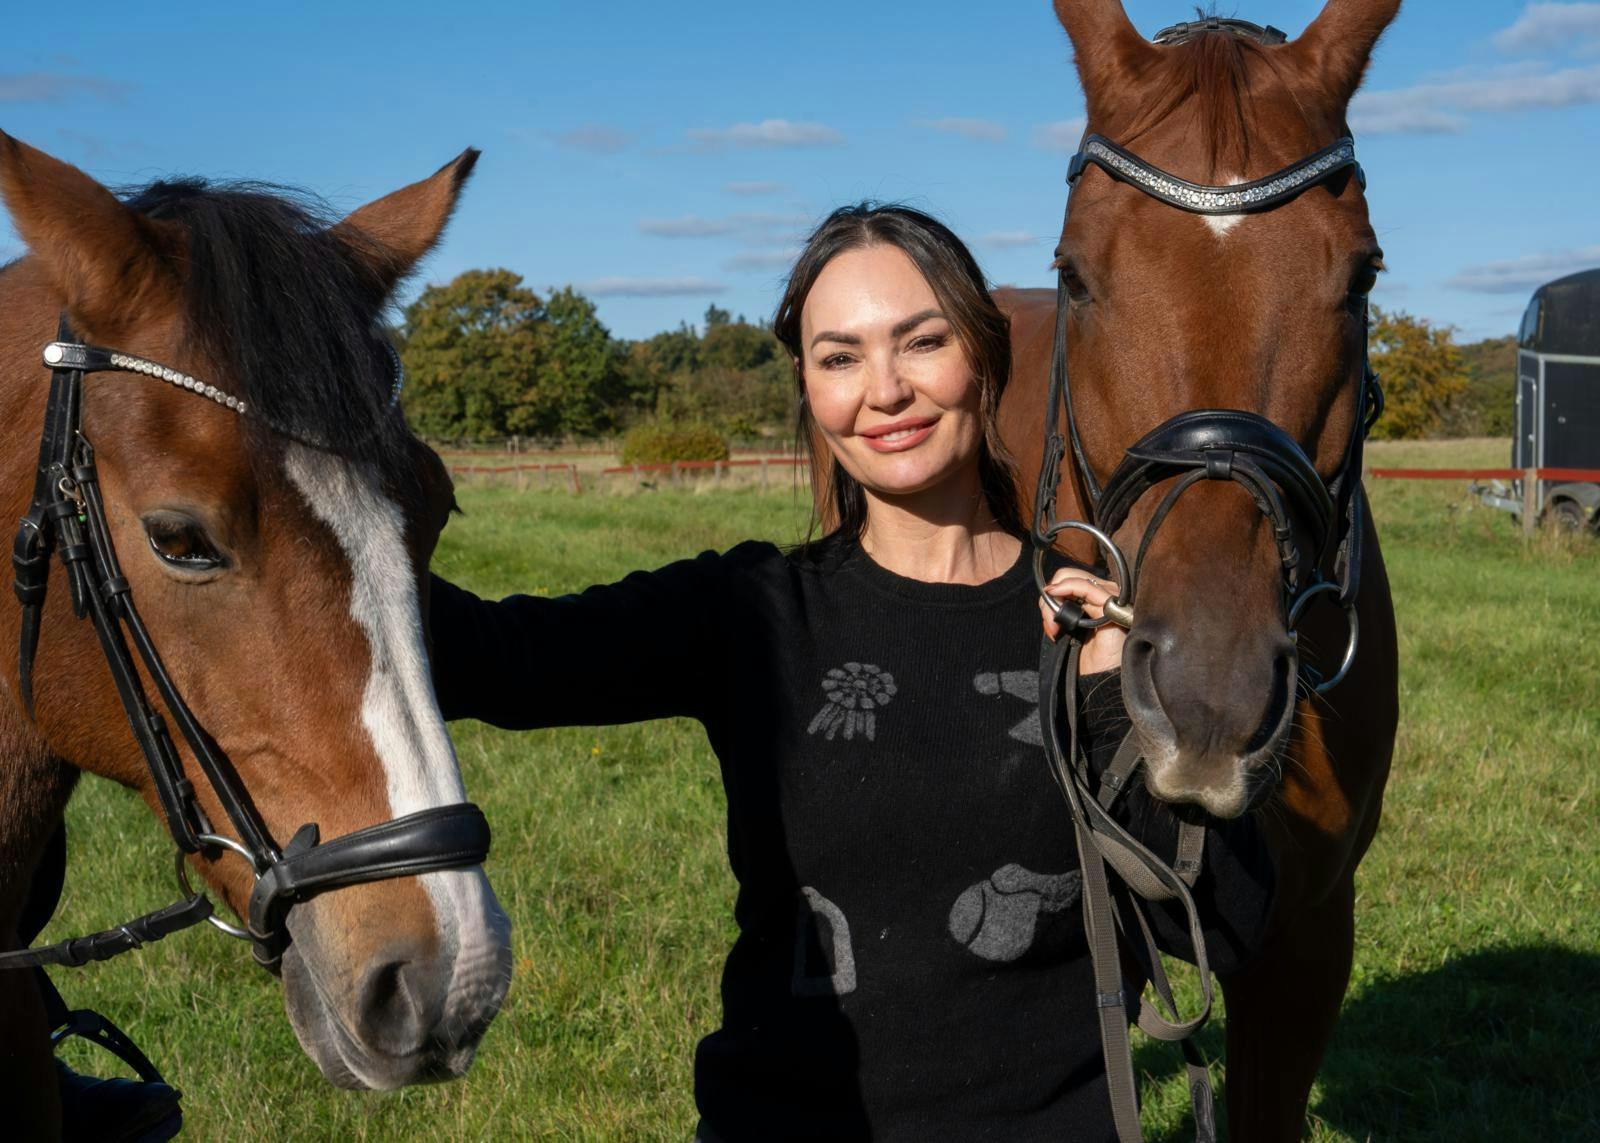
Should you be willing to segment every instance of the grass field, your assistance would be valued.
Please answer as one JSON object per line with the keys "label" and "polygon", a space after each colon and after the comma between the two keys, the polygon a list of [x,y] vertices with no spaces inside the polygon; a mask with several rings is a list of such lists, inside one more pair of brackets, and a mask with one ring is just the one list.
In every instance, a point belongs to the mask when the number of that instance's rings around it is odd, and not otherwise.
{"label": "grass field", "polygon": [[[1381,830],[1358,880],[1358,950],[1344,1016],[1312,1102],[1312,1140],[1600,1140],[1600,727],[1594,707],[1600,691],[1600,543],[1545,536],[1524,542],[1507,517],[1474,504],[1457,483],[1369,482],[1401,621],[1402,726]],[[275,981],[253,967],[245,947],[202,928],[104,966],[56,975],[69,1001],[98,1007],[126,1027],[184,1090],[191,1139],[687,1139],[694,1120],[689,1071],[694,1041],[717,1022],[716,976],[731,934],[732,880],[724,865],[722,796],[713,760],[694,723],[513,735],[463,723],[453,728],[471,796],[487,809],[496,833],[489,873],[514,922],[515,976],[510,996],[469,1077],[458,1083],[385,1094],[337,1092],[326,1085],[291,1036]],[[480,593],[560,593],[748,536],[793,540],[805,520],[799,497],[747,488],[605,496],[482,485],[462,488],[466,515],[450,524],[435,566]],[[125,791],[88,779],[70,809],[71,862],[66,899],[47,940],[103,926],[170,898],[170,851],[156,820]],[[1176,1057],[1141,1049],[1139,1064],[1156,1074],[1144,1114],[1152,1138],[1175,1141],[1189,1135]],[[1370,464],[1436,466],[1503,464],[1503,442],[1373,446]],[[104,1070],[107,1059],[74,1048],[71,1059]]]}

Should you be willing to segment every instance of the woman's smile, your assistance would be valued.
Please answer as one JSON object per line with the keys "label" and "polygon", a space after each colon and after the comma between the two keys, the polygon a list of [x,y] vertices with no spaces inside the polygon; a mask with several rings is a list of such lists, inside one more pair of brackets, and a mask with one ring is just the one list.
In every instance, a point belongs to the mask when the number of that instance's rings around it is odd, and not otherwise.
{"label": "woman's smile", "polygon": [[938,417],[917,417],[901,419],[888,424],[862,430],[858,433],[873,450],[881,453],[902,452],[916,447],[926,441],[933,431],[938,421]]}

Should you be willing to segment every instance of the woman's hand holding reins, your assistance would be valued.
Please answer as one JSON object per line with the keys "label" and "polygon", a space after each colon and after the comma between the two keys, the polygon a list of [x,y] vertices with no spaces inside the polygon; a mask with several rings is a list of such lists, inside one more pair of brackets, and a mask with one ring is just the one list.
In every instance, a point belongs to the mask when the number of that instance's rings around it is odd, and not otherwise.
{"label": "woman's hand holding reins", "polygon": [[[1055,573],[1045,590],[1052,599],[1061,600],[1072,599],[1081,603],[1085,614],[1091,618],[1101,618],[1105,603],[1116,598],[1120,590],[1116,583],[1095,578],[1087,571],[1076,568],[1062,568]],[[1107,622],[1091,632],[1085,640],[1079,666],[1081,674],[1090,674],[1119,668],[1127,632],[1116,622]],[[1045,632],[1050,639],[1055,640],[1060,632],[1060,626],[1041,599],[1039,605]]]}

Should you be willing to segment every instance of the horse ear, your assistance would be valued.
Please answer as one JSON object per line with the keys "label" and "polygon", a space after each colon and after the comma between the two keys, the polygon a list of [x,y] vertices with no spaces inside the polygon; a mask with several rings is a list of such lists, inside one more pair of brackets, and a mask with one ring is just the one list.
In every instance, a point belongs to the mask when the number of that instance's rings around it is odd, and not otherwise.
{"label": "horse ear", "polygon": [[1076,64],[1092,120],[1103,117],[1099,111],[1117,90],[1143,74],[1157,57],[1158,50],[1138,32],[1127,15],[1120,0],[1054,0],[1055,13],[1073,44]]}
{"label": "horse ear", "polygon": [[163,224],[136,214],[88,174],[0,131],[0,191],[18,232],[63,296],[80,334],[90,330],[105,340],[124,330],[154,305],[171,305],[176,301],[178,284],[163,255],[172,251],[175,238]]}
{"label": "horse ear", "polygon": [[437,243],[458,201],[461,190],[479,158],[480,152],[470,147],[430,177],[389,194],[355,210],[333,228],[333,233],[340,238],[365,262],[386,292],[393,289]]}
{"label": "horse ear", "polygon": [[1289,51],[1302,70],[1342,107],[1353,97],[1362,80],[1372,52],[1380,36],[1395,17],[1400,7],[1400,0],[1327,0],[1322,12],[1289,47]]}

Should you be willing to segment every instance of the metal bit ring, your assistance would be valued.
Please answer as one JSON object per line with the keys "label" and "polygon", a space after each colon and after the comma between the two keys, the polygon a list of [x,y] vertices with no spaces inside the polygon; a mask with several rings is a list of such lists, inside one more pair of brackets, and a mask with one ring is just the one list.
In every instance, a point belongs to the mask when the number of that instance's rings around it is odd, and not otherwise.
{"label": "metal bit ring", "polygon": [[[235,853],[250,863],[253,876],[259,880],[259,874],[256,870],[254,855],[243,845],[233,839],[213,834],[196,834],[197,839],[205,844],[219,847]],[[179,885],[187,896],[193,897],[197,894],[190,883],[186,861],[187,855],[179,849],[176,853],[176,872]],[[252,940],[252,934],[245,929],[222,920],[213,913],[205,919],[225,934],[241,939]]]}
{"label": "metal bit ring", "polygon": [[[1061,532],[1071,530],[1080,531],[1090,535],[1109,558],[1121,592],[1126,593],[1130,590],[1128,570],[1125,558],[1117,545],[1105,532],[1090,524],[1080,521],[1056,521],[1044,534],[1045,539],[1052,542]],[[1111,621],[1125,627],[1131,627],[1135,619],[1132,605],[1124,603],[1120,595],[1104,604],[1101,618],[1093,619],[1081,617],[1076,624],[1078,629],[1093,630]],[[1045,546],[1035,546],[1033,558],[1033,572],[1039,595],[1052,615],[1060,620],[1063,605],[1048,595],[1045,589],[1048,585],[1044,571]]]}

